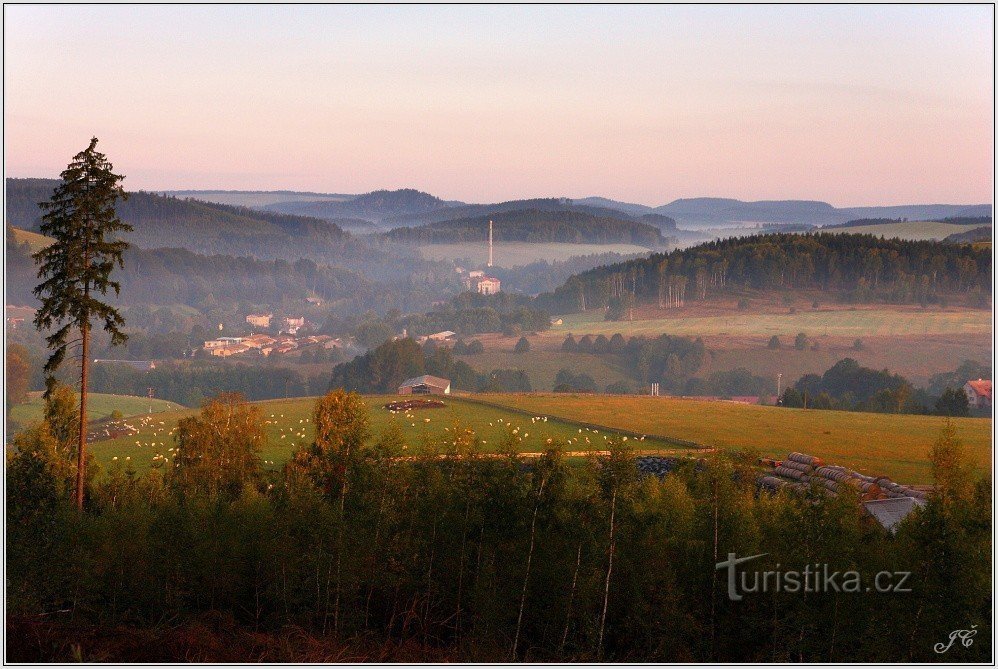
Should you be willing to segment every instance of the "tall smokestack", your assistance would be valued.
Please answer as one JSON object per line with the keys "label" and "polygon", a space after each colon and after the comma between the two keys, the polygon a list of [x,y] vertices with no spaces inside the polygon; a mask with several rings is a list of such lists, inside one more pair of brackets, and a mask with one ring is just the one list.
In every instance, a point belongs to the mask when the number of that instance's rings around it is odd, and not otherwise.
{"label": "tall smokestack", "polygon": [[488,261],[487,266],[492,268],[493,264],[493,223],[490,219],[489,224],[489,233],[488,256]]}

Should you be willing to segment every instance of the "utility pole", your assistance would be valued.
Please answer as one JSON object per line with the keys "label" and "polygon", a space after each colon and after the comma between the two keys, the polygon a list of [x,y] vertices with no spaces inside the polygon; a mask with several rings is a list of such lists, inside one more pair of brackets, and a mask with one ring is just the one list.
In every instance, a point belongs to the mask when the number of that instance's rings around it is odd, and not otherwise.
{"label": "utility pole", "polygon": [[147,387],[147,395],[149,399],[149,407],[148,412],[149,414],[153,413],[153,406],[152,401],[154,394],[154,387]]}
{"label": "utility pole", "polygon": [[781,395],[781,387],[782,373],[778,373],[777,376],[778,383],[777,396],[777,397],[778,402]]}

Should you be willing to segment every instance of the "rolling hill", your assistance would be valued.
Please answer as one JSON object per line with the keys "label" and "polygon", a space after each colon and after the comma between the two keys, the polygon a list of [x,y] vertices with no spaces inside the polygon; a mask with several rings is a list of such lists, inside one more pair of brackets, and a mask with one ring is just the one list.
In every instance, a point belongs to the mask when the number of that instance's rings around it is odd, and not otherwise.
{"label": "rolling hill", "polygon": [[[118,203],[117,212],[120,218],[135,229],[124,237],[135,246],[147,248],[180,246],[199,253],[222,253],[245,254],[263,257],[279,257],[297,251],[331,250],[346,241],[348,235],[336,225],[319,219],[258,211],[246,208],[192,200],[185,200],[141,191],[130,193],[127,199]],[[38,203],[48,199],[59,182],[53,179],[6,179],[7,224],[27,230],[37,230],[43,215]]]}
{"label": "rolling hill", "polygon": [[[870,234],[879,237],[913,240],[943,240],[953,236],[967,233],[970,228],[966,225],[951,223],[944,221],[895,221],[895,222],[866,225],[855,225],[823,228],[822,231],[833,234],[847,233],[862,234]],[[987,231],[985,238],[990,238],[991,226],[980,228]]]}
{"label": "rolling hill", "polygon": [[490,219],[494,224],[494,238],[496,242],[571,243],[620,243],[653,246],[662,245],[665,241],[659,228],[640,222],[600,216],[580,211],[525,209],[488,214],[483,216],[443,221],[416,227],[399,227],[388,232],[386,236],[393,241],[420,244],[478,242],[487,240]]}
{"label": "rolling hill", "polygon": [[318,201],[346,201],[358,196],[353,194],[339,194],[281,190],[273,191],[204,190],[174,190],[170,191],[158,191],[157,194],[184,199],[194,199],[207,202],[253,208],[262,208],[275,204],[289,202]]}
{"label": "rolling hill", "polygon": [[949,217],[990,215],[991,205],[952,205],[944,204],[838,208],[826,202],[801,200],[747,202],[728,198],[690,198],[677,200],[653,209],[655,213],[664,214],[676,219],[680,225],[707,226],[722,226],[739,223],[791,223],[823,226],[841,224],[856,218],[906,218],[910,220],[936,220]]}
{"label": "rolling hill", "polygon": [[346,218],[362,219],[377,222],[398,217],[411,216],[448,209],[461,203],[446,202],[432,195],[413,189],[403,189],[393,191],[381,190],[368,193],[343,201],[322,200],[310,201],[280,202],[268,205],[264,208],[278,212],[315,217],[327,220]]}

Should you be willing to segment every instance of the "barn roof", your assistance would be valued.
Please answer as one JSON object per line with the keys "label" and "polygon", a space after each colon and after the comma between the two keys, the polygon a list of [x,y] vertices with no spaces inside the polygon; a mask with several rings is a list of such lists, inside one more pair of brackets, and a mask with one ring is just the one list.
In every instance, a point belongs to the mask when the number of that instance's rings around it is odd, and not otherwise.
{"label": "barn roof", "polygon": [[977,380],[968,381],[967,383],[974,391],[977,395],[989,398],[989,400],[992,396],[992,380],[985,380],[979,379]]}
{"label": "barn roof", "polygon": [[423,376],[414,377],[403,381],[400,387],[406,387],[420,385],[428,385],[443,388],[445,388],[450,385],[450,380],[430,375],[421,375]]}
{"label": "barn roof", "polygon": [[900,497],[878,500],[863,501],[863,506],[869,514],[881,524],[884,528],[893,533],[897,524],[899,523],[913,511],[918,508],[924,508],[927,503],[923,500],[911,497]]}

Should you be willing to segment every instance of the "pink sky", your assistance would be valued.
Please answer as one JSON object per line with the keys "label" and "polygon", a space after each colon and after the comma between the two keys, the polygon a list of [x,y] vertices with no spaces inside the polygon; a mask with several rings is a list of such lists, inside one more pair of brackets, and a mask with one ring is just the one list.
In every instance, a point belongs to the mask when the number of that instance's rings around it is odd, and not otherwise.
{"label": "pink sky", "polygon": [[5,163],[7,176],[55,176],[94,133],[131,189],[288,189],[352,193],[412,186],[450,200],[493,201],[538,196],[607,197],[656,205],[681,197],[720,196],[748,199],[821,199],[836,205],[992,202],[993,185],[993,9],[984,6],[734,7],[226,7],[6,6],[5,11]]}

